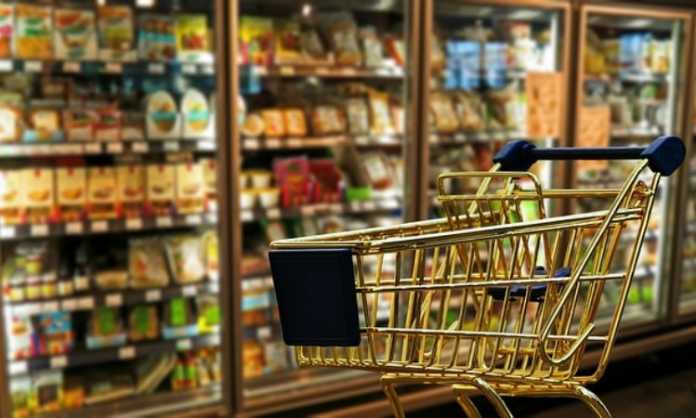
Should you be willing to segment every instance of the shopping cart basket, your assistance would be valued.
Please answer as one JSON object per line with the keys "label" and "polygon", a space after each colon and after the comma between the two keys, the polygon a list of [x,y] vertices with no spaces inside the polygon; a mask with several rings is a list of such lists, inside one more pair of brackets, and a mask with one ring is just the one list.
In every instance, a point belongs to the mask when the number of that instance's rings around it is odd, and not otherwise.
{"label": "shopping cart basket", "polygon": [[[468,396],[478,391],[489,399],[500,416],[512,417],[500,396],[562,396],[580,398],[600,417],[611,416],[601,401],[583,386],[598,380],[605,370],[635,270],[661,176],[670,176],[682,163],[685,151],[681,139],[661,136],[645,148],[617,147],[602,149],[565,148],[539,149],[524,140],[507,144],[494,158],[495,166],[488,172],[442,174],[438,180],[439,198],[447,215],[442,219],[273,242],[269,254],[285,343],[294,347],[298,365],[363,369],[382,373],[381,382],[398,418],[404,415],[394,388],[394,383],[411,382],[451,385],[463,410],[470,416],[481,417]],[[638,160],[630,174],[616,189],[543,189],[535,175],[526,172],[537,160],[588,160]],[[607,209],[563,216],[546,216],[552,202],[590,198],[606,200]],[[579,368],[589,346],[601,353],[596,367],[587,372]],[[615,295],[604,321],[597,320],[601,296],[611,290]],[[476,185],[476,192],[466,193],[456,182]]]}

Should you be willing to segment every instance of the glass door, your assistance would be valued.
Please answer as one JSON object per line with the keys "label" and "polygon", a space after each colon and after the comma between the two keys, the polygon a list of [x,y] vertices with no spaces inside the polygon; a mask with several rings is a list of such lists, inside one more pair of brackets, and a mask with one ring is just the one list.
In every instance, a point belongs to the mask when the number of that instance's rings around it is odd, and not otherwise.
{"label": "glass door", "polygon": [[126,416],[170,416],[192,410],[214,412],[222,407],[223,353],[228,348],[221,340],[221,281],[218,256],[218,201],[224,191],[217,186],[218,145],[223,143],[216,126],[216,65],[221,62],[215,49],[216,1],[152,1],[73,0],[44,2],[3,1],[0,7],[0,214],[1,317],[0,350],[6,375],[0,376],[2,417]]}
{"label": "glass door", "polygon": [[242,280],[242,354],[244,394],[250,405],[257,404],[270,393],[290,396],[306,388],[321,393],[322,387],[350,382],[360,371],[296,370],[291,350],[283,343],[267,257],[268,243],[276,239],[400,223],[404,218],[404,208],[409,204],[404,192],[404,158],[409,136],[406,131],[409,102],[406,87],[410,76],[407,2],[398,1],[388,2],[319,0],[299,2],[287,0],[240,0],[239,5],[239,71],[240,109],[242,166],[240,203],[243,233]]}
{"label": "glass door", "polygon": [[[687,32],[689,28],[689,15],[684,13],[613,6],[586,6],[581,9],[581,42],[576,130],[576,146],[643,146],[658,136],[666,134],[681,135],[682,113],[686,80]],[[662,180],[623,318],[624,322],[634,323],[653,320],[660,316],[669,276],[669,263],[665,263],[666,247],[672,239],[668,202],[674,197],[676,176]],[[590,163],[575,164],[575,187],[613,188],[620,186],[635,164],[631,162]],[[605,288],[606,302],[600,306],[600,313],[611,314],[613,307],[610,285]],[[614,261],[618,270],[623,270],[625,250],[620,242]],[[578,205],[581,212],[599,209],[594,202],[579,200]]]}
{"label": "glass door", "polygon": [[[504,143],[516,139],[525,139],[542,144],[565,144],[566,97],[570,11],[569,5],[558,2],[522,2],[492,1],[473,4],[456,1],[433,1],[433,34],[430,43],[430,84],[428,104],[429,136],[428,140],[429,166],[428,175],[430,180],[426,206],[430,217],[444,216],[436,198],[436,180],[440,173],[455,171],[488,170],[492,164],[491,158]],[[534,169],[544,184],[549,184],[552,177],[549,164],[536,164]],[[449,190],[454,193],[463,191]]]}

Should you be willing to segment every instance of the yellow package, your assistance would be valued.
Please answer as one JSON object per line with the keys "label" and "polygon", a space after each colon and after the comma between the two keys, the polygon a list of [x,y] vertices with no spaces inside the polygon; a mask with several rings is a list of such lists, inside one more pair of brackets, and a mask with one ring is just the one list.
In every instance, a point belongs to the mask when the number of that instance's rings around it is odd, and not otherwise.
{"label": "yellow package", "polygon": [[21,137],[22,132],[21,113],[17,108],[5,105],[0,105],[0,142],[17,142]]}
{"label": "yellow package", "polygon": [[394,132],[394,127],[390,115],[389,99],[388,94],[373,90],[368,91],[371,120],[371,131],[375,134],[389,134]]}
{"label": "yellow package", "polygon": [[25,59],[29,59],[48,60],[53,58],[52,17],[52,8],[47,6],[42,6],[26,4],[17,4],[15,11],[16,23],[16,29],[15,52],[17,57]]}
{"label": "yellow package", "polygon": [[131,61],[135,60],[137,51],[134,46],[134,28],[133,13],[131,8],[127,6],[115,6],[99,6],[98,11],[99,53],[99,59],[110,61]]}
{"label": "yellow package", "polygon": [[142,214],[142,209],[145,198],[145,171],[143,166],[134,164],[118,166],[116,170],[117,174],[117,198],[121,214],[127,218],[139,218]]}
{"label": "yellow package", "polygon": [[431,110],[434,116],[435,130],[439,133],[452,133],[458,129],[459,125],[452,101],[448,95],[440,92],[431,93],[430,106]]}
{"label": "yellow package", "polygon": [[24,195],[22,192],[22,171],[18,170],[8,170],[6,171],[0,171],[0,222],[3,224],[16,224],[21,222],[21,211],[24,205]]}
{"label": "yellow package", "polygon": [[170,215],[175,199],[176,172],[174,165],[159,164],[147,165],[146,177],[147,181],[146,198],[147,205],[154,215],[159,216]]}
{"label": "yellow package", "polygon": [[188,162],[176,165],[176,207],[178,212],[187,214],[203,212],[205,201],[205,186],[203,165],[196,163]]}
{"label": "yellow package", "polygon": [[21,180],[22,190],[24,195],[22,199],[26,213],[25,214],[27,222],[31,224],[36,224],[47,223],[53,213],[55,205],[55,194],[54,171],[50,168],[35,167],[22,170]]}
{"label": "yellow package", "polygon": [[116,173],[114,167],[90,167],[88,170],[88,192],[87,197],[88,213],[89,219],[115,219],[117,214],[116,205],[116,194],[117,188]]}
{"label": "yellow package", "polygon": [[87,181],[86,172],[83,167],[62,167],[57,169],[57,199],[59,211],[62,220],[67,222],[81,220],[87,202],[86,197]]}
{"label": "yellow package", "polygon": [[210,34],[208,28],[208,24],[206,15],[200,14],[181,14],[176,16],[176,35],[177,55],[180,61],[185,62],[212,62],[212,57],[210,42]]}
{"label": "yellow package", "polygon": [[286,128],[285,123],[282,112],[277,109],[266,109],[261,112],[261,115],[264,121],[265,129],[265,136],[272,138],[282,137],[286,135]]}
{"label": "yellow package", "polygon": [[306,136],[307,132],[306,120],[304,113],[302,109],[296,108],[289,108],[284,110],[283,111],[284,124],[285,126],[287,135],[294,137],[302,137]]}

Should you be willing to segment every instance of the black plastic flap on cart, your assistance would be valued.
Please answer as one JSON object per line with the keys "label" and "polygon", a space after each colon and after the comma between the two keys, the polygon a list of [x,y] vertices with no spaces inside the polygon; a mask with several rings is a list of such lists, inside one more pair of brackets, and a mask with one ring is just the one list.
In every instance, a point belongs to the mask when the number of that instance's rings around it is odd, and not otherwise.
{"label": "black plastic flap on cart", "polygon": [[269,255],[284,341],[287,345],[328,346],[358,346],[360,341],[358,314],[352,253],[350,249],[293,249],[291,250],[270,250]]}

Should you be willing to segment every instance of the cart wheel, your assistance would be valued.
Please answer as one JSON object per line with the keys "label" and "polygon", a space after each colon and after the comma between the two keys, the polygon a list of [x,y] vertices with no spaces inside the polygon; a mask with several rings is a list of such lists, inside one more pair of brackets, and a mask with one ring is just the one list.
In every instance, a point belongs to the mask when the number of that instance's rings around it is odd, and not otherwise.
{"label": "cart wheel", "polygon": [[606,406],[597,395],[592,392],[584,387],[578,386],[576,389],[577,398],[582,401],[595,412],[596,416],[600,418],[613,418],[610,412]]}

